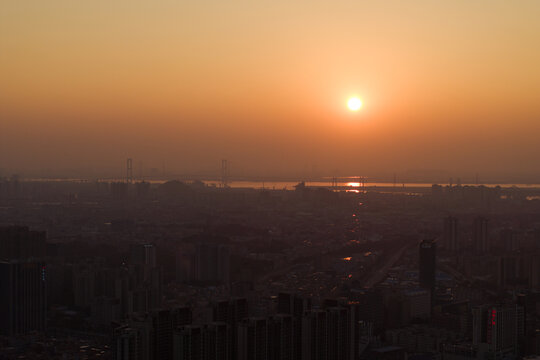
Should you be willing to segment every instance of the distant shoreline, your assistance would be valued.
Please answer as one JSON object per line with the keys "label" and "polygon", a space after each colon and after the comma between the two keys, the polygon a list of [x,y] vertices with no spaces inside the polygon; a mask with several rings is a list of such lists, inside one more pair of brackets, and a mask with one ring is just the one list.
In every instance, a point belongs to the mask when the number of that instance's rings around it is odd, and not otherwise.
{"label": "distant shoreline", "polygon": [[[439,185],[445,187],[450,184],[439,183],[415,182],[396,183],[390,182],[372,182],[366,181],[363,185],[357,181],[336,181],[336,187],[342,189],[376,188],[395,189],[431,188],[434,185]],[[247,188],[286,189],[291,190],[302,181],[292,181],[232,180],[227,183],[230,188]],[[125,179],[115,178],[93,179],[57,178],[24,178],[19,181],[26,182],[118,182],[126,181]],[[508,183],[488,183],[476,184],[466,183],[459,186],[470,186],[474,187],[479,186],[509,188],[540,189],[540,184]],[[304,181],[307,187],[333,187],[332,181],[320,180],[315,181]],[[134,182],[144,181],[156,185],[165,183],[175,179],[157,179],[135,179]],[[199,180],[208,186],[220,186],[221,182],[218,180],[206,180]],[[182,181],[190,183],[197,180],[178,179],[178,181]],[[350,177],[351,180],[360,179],[359,177]]]}

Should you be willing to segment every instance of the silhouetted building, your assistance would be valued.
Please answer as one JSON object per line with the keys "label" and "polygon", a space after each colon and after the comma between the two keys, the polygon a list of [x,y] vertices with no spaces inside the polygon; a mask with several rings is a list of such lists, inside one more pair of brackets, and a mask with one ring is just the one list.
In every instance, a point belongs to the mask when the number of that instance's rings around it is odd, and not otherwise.
{"label": "silhouetted building", "polygon": [[46,268],[44,263],[38,262],[28,262],[4,261],[0,263],[0,333],[6,335],[11,335],[24,334],[36,330],[44,330],[46,325]]}
{"label": "silhouetted building", "polygon": [[163,281],[162,276],[162,269],[156,263],[156,247],[152,244],[136,244],[131,247],[130,261],[131,289],[131,300],[132,302],[131,311],[146,311],[159,308],[161,303]]}
{"label": "silhouetted building", "polygon": [[327,311],[317,310],[306,313],[303,318],[302,327],[302,359],[307,360],[320,360],[327,359],[328,353],[328,336]]}
{"label": "silhouetted building", "polygon": [[191,360],[195,359],[208,360],[230,360],[229,354],[231,345],[230,338],[228,335],[229,329],[225,323],[214,322],[206,325],[190,326],[179,327],[174,333],[173,360]]}
{"label": "silhouetted building", "polygon": [[515,283],[518,275],[517,273],[518,267],[518,258],[514,256],[502,256],[498,258],[497,267],[497,284],[501,289]]}
{"label": "silhouetted building", "polygon": [[50,305],[57,305],[72,306],[74,302],[73,285],[73,264],[67,264],[63,262],[55,262],[47,265],[47,276],[48,274],[47,283],[47,303]]}
{"label": "silhouetted building", "polygon": [[117,322],[121,320],[121,311],[120,300],[117,298],[104,296],[100,296],[95,298],[91,305],[91,316],[90,321],[97,325],[101,325],[108,326],[113,322]]}
{"label": "silhouetted building", "polygon": [[238,324],[237,351],[238,357],[235,359],[244,360],[258,359],[263,360],[289,360],[293,359],[293,318],[289,315],[279,315],[266,318],[251,318],[245,319]]}
{"label": "silhouetted building", "polygon": [[485,306],[477,306],[472,309],[473,321],[472,327],[473,331],[473,344],[478,345],[481,343],[487,343],[487,334],[488,312],[488,306],[484,305]]}
{"label": "silhouetted building", "polygon": [[96,283],[96,275],[99,268],[99,264],[91,261],[77,263],[73,268],[73,287],[74,303],[77,307],[84,308],[90,307],[94,300],[96,295],[95,287]]}
{"label": "silhouetted building", "polygon": [[486,354],[486,358],[502,358],[509,355],[517,356],[521,353],[520,344],[524,335],[525,325],[524,310],[522,306],[513,304],[489,306],[480,307],[473,309],[473,344],[477,345],[480,351]]}
{"label": "silhouetted building", "polygon": [[531,257],[530,262],[530,273],[528,278],[529,282],[529,287],[534,290],[536,290],[540,289],[540,256],[536,255],[535,255]]}
{"label": "silhouetted building", "polygon": [[228,284],[230,279],[230,254],[229,249],[227,246],[219,244],[198,244],[192,264],[192,270],[193,280],[203,283],[212,284]]}
{"label": "silhouetted building", "polygon": [[473,242],[475,250],[477,254],[487,254],[490,250],[490,246],[488,242],[488,220],[482,217],[477,217],[473,223]]}
{"label": "silhouetted building", "polygon": [[432,240],[423,240],[419,246],[419,282],[421,287],[431,290],[433,292],[435,288],[436,276],[436,242]]}
{"label": "silhouetted building", "polygon": [[142,359],[147,360],[156,360],[153,358],[154,352],[154,345],[152,339],[152,335],[153,331],[151,322],[147,318],[130,320],[130,323],[122,326],[114,330],[114,338],[116,346],[115,359],[118,360],[138,360]]}
{"label": "silhouetted building", "polygon": [[122,355],[116,359],[119,359],[173,360],[173,345],[174,343],[173,334],[176,329],[180,327],[190,325],[192,321],[192,314],[190,308],[159,309],[148,313],[141,313],[133,314],[127,324],[115,330],[117,353]]}
{"label": "silhouetted building", "polygon": [[430,290],[424,289],[411,289],[403,293],[403,310],[402,315],[405,323],[415,319],[428,319],[431,315],[431,303],[432,295]]}
{"label": "silhouetted building", "polygon": [[303,298],[299,296],[293,294],[283,293],[278,293],[278,305],[277,312],[280,314],[286,314],[291,315],[297,317],[301,317],[306,311],[310,311],[312,306],[310,298]]}
{"label": "silhouetted building", "polygon": [[147,349],[145,348],[144,335],[140,329],[126,325],[120,328],[115,329],[114,338],[115,336],[115,347],[114,359],[119,360],[131,360],[148,359],[149,357]]}
{"label": "silhouetted building", "polygon": [[156,247],[152,244],[136,244],[131,246],[130,261],[133,264],[140,265],[144,265],[150,267],[156,267]]}
{"label": "silhouetted building", "polygon": [[268,360],[268,332],[267,319],[263,318],[251,318],[244,320],[238,324],[238,332],[237,345],[238,351],[236,359],[241,360]]}
{"label": "silhouetted building", "polygon": [[322,310],[316,310],[305,313],[303,317],[302,328],[302,359],[308,360],[331,359],[337,360],[342,359],[354,359],[359,355],[361,330],[359,326],[360,322],[355,314],[356,307],[352,306],[335,306]]}
{"label": "silhouetted building", "polygon": [[385,315],[384,298],[382,292],[370,289],[355,294],[352,304],[356,305],[359,320],[370,323],[372,324],[376,332],[384,330]]}
{"label": "silhouetted building", "polygon": [[15,259],[19,260],[32,258],[41,259],[46,256],[46,233],[41,231],[31,231],[27,226],[8,226],[6,227],[0,227],[0,260],[8,260]]}
{"label": "silhouetted building", "polygon": [[268,328],[267,332],[268,334],[268,360],[290,360],[295,359],[294,354],[294,345],[293,341],[294,337],[294,330],[295,324],[291,315],[278,315],[269,318],[267,324]]}
{"label": "silhouetted building", "polygon": [[506,252],[512,252],[518,250],[519,250],[519,246],[515,232],[511,229],[503,229],[500,233],[500,242],[501,246],[500,247]]}
{"label": "silhouetted building", "polygon": [[458,235],[458,221],[456,217],[449,216],[444,219],[444,223],[443,244],[444,248],[448,251],[455,252],[459,250]]}
{"label": "silhouetted building", "polygon": [[293,336],[292,340],[293,344],[293,359],[298,360],[302,359],[302,318],[305,312],[311,311],[312,305],[310,298],[303,298],[296,295],[285,293],[278,293],[278,303],[277,310],[278,314],[292,315],[293,330]]}
{"label": "silhouetted building", "polygon": [[351,321],[349,309],[342,307],[334,307],[327,309],[327,333],[328,337],[327,341],[328,353],[327,360],[333,360],[350,359],[352,334],[351,331]]}
{"label": "silhouetted building", "polygon": [[179,327],[191,324],[192,320],[192,313],[190,308],[176,308],[174,309],[156,310],[151,313],[151,317],[153,332],[153,359],[158,360],[173,360],[173,330]]}
{"label": "silhouetted building", "polygon": [[229,347],[229,359],[238,359],[237,349],[238,335],[237,337],[238,325],[244,318],[245,320],[248,316],[248,303],[246,299],[242,298],[234,299],[216,302],[213,306],[213,322],[223,322],[229,326],[229,342],[235,346]]}
{"label": "silhouetted building", "polygon": [[125,317],[135,312],[148,312],[148,311],[161,308],[162,296],[162,272],[160,267],[151,267],[144,265],[136,264],[123,266],[114,270],[114,277],[111,282],[114,293],[113,296],[120,300],[121,317]]}

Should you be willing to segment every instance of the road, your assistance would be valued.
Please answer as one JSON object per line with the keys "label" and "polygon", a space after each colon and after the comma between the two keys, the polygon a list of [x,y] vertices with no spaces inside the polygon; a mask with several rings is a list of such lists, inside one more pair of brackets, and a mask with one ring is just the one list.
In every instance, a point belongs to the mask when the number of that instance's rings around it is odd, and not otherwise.
{"label": "road", "polygon": [[374,272],[366,281],[364,285],[365,288],[370,288],[382,281],[386,278],[388,272],[400,259],[404,253],[407,249],[416,244],[406,244],[390,257],[390,259],[379,269]]}

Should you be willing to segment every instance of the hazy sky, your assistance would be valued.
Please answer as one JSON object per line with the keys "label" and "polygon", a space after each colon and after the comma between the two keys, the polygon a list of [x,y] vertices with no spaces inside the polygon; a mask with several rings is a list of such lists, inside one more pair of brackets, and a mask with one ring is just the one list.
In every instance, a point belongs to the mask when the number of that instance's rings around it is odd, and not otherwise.
{"label": "hazy sky", "polygon": [[[230,160],[232,174],[301,174],[314,170],[325,175],[404,171],[408,169],[442,169],[454,173],[496,173],[511,172],[540,174],[540,1],[465,0],[327,1],[254,1],[180,0],[142,1],[4,0],[0,2],[0,168],[9,171],[59,172],[66,168],[82,169],[92,175],[103,170],[120,172],[126,157],[133,157],[135,166],[165,168],[177,173],[218,172],[222,157]],[[365,103],[360,112],[352,113],[345,107],[348,97],[358,95]]]}

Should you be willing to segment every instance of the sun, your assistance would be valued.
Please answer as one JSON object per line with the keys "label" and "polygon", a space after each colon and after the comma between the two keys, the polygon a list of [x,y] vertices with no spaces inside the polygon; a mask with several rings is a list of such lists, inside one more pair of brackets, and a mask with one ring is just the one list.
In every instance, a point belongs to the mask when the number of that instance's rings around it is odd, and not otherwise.
{"label": "sun", "polygon": [[349,99],[347,104],[348,108],[352,111],[358,111],[362,106],[362,102],[359,98],[355,97],[353,97]]}

